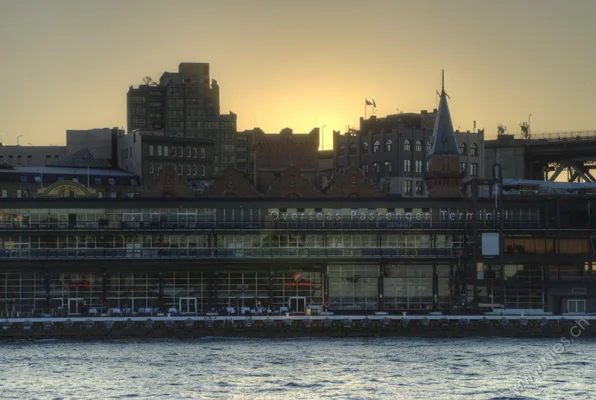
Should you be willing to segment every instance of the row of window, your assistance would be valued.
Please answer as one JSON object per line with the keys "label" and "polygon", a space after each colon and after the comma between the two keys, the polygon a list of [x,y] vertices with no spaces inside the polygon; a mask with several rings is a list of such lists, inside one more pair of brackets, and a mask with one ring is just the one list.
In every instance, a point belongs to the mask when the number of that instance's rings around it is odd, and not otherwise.
{"label": "row of window", "polygon": [[[186,176],[205,176],[206,172],[205,166],[202,165],[198,167],[198,169],[196,165],[186,165]],[[163,164],[157,164],[156,167],[153,163],[149,163],[149,174],[159,173],[163,168]],[[172,166],[179,175],[183,175],[185,170],[184,166],[181,164],[178,165],[174,164]]]}
{"label": "row of window", "polygon": [[[419,173],[423,173],[423,165],[424,165],[422,160],[414,160],[414,172]],[[392,161],[383,161],[383,168],[384,172],[389,173],[393,172],[393,165]],[[470,163],[470,176],[478,176],[478,163]],[[412,160],[404,160],[404,165],[403,172],[412,172]],[[376,174],[381,173],[381,162],[373,162],[372,167],[372,172]],[[467,162],[460,162],[460,172],[467,173]],[[369,173],[369,164],[361,164],[360,169],[365,174]],[[345,172],[345,167],[341,166],[338,168],[338,172],[341,173]],[[428,160],[426,163],[426,170],[428,170]]]}
{"label": "row of window", "polygon": [[[24,156],[20,155],[17,155],[16,158],[17,165],[22,165],[23,163]],[[7,159],[7,163],[11,165],[13,164],[14,160],[14,159],[13,155],[8,155]],[[45,161],[46,165],[52,162],[52,156],[50,155],[46,155],[45,157]],[[27,165],[30,165],[33,159],[33,155],[27,155],[26,159],[27,161]],[[4,155],[0,155],[0,164],[1,164],[5,162],[4,157]],[[59,155],[54,155],[54,160],[58,160],[60,158]]]}
{"label": "row of window", "polygon": [[[369,144],[366,140],[361,143],[360,151],[363,155],[369,152]],[[393,148],[393,143],[391,139],[387,139],[385,142],[384,149],[385,152],[391,152]],[[406,139],[403,145],[403,151],[412,152],[412,144],[410,140]],[[377,140],[373,142],[373,147],[372,152],[377,153],[381,151],[381,146],[380,141]],[[470,147],[470,156],[478,156],[478,147],[474,142]],[[357,147],[356,143],[349,144],[349,155],[357,155]],[[421,140],[417,140],[415,143],[415,152],[422,152],[423,144]],[[466,144],[462,142],[460,145],[460,155],[467,155],[467,148]],[[345,156],[345,146],[341,143],[338,148],[338,156]],[[426,151],[429,152],[431,147],[431,142],[427,140]]]}
{"label": "row of window", "polygon": [[[110,191],[106,190],[105,192],[98,191],[98,197],[100,198],[107,197],[111,198],[115,198],[119,197],[118,192],[114,191]],[[16,193],[16,198],[29,198],[31,194],[30,189],[17,189],[15,195]],[[68,190],[65,190],[59,193],[59,197],[74,197],[74,193]],[[9,198],[9,190],[4,188],[0,190],[0,198]],[[133,197],[129,192],[128,197]]]}
{"label": "row of window", "polygon": [[[181,146],[177,147],[175,146],[159,145],[155,146],[153,145],[149,145],[149,156],[155,156],[153,155],[159,156],[170,157],[170,149],[171,151],[171,156],[180,158],[185,157],[184,148]],[[201,148],[186,146],[186,158],[197,158],[204,159],[206,152],[205,148],[201,147]]]}

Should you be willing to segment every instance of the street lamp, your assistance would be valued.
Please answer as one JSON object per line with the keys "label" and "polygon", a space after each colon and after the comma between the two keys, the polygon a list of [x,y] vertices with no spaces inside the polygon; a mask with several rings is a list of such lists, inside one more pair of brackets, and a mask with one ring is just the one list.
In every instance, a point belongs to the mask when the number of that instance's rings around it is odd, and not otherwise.
{"label": "street lamp", "polygon": [[19,140],[22,136],[23,138],[23,135],[19,135],[18,137],[17,135],[17,146],[19,146]]}
{"label": "street lamp", "polygon": [[324,132],[326,125],[323,125],[322,128],[322,150],[324,150],[324,140],[325,142],[324,136]]}
{"label": "street lamp", "polygon": [[531,131],[531,118],[532,114],[529,114],[528,119],[528,130],[530,134]]}

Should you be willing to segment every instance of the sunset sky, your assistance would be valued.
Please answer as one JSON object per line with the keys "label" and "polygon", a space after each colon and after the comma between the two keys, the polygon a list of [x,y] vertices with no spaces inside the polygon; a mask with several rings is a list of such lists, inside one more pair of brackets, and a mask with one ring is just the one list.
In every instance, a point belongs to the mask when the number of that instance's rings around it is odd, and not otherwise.
{"label": "sunset sky", "polygon": [[471,130],[476,119],[478,128],[485,128],[490,139],[495,136],[498,123],[508,126],[510,133],[518,133],[520,123],[531,115],[532,132],[595,130],[596,0],[556,1],[353,1],[349,0],[287,1],[142,1],[138,0],[64,1],[0,0],[0,118],[0,141],[14,145],[19,134],[23,145],[65,144],[65,130],[126,125],[126,95],[129,85],[138,85],[147,74],[157,81],[163,71],[176,71],[180,62],[210,62],[211,74],[221,87],[221,113],[236,112],[239,131],[257,126],[267,132],[277,132],[287,126],[300,133],[325,125],[326,149],[332,145],[332,130],[344,131],[347,125],[357,127],[364,112],[364,98],[377,101],[377,116],[435,108],[442,68],[446,70],[446,86],[455,129]]}

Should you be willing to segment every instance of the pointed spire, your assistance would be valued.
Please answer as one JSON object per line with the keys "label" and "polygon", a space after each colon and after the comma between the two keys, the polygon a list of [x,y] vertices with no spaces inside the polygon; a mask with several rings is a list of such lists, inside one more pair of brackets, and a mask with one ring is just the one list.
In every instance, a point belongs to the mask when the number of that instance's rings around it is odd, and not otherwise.
{"label": "pointed spire", "polygon": [[442,89],[440,97],[440,101],[436,117],[433,131],[432,146],[428,156],[437,155],[459,155],[459,152],[448,105],[447,100],[448,95],[445,93],[444,86],[444,69],[442,72]]}

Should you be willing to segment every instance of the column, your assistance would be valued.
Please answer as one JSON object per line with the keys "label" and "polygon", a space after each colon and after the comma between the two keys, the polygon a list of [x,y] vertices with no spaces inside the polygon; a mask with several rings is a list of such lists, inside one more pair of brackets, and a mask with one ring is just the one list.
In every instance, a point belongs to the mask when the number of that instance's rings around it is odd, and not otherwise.
{"label": "column", "polygon": [[268,307],[273,307],[274,301],[274,274],[273,267],[270,267],[270,269],[268,277],[269,278],[268,285],[268,290],[269,302]]}
{"label": "column", "polygon": [[105,307],[103,306],[107,306],[107,295],[108,289],[107,291],[108,281],[108,277],[107,272],[104,271],[102,274],[102,296],[101,294],[102,308],[101,313],[107,313],[108,309],[104,309]]}
{"label": "column", "polygon": [[166,310],[163,310],[164,306],[164,301],[163,296],[164,290],[163,273],[159,271],[158,276],[158,302],[160,310],[160,312]]}
{"label": "column", "polygon": [[438,286],[439,288],[438,279],[438,266],[436,262],[433,262],[432,267],[432,299],[433,297],[432,310],[437,312],[438,308]]}
{"label": "column", "polygon": [[380,312],[384,311],[384,281],[385,271],[386,265],[382,263],[380,265],[379,263],[378,280],[378,292],[377,307],[377,311],[381,311]]}
{"label": "column", "polygon": [[43,277],[45,289],[46,305],[46,313],[49,314],[51,313],[51,300],[50,283],[51,275],[48,269],[44,267]]}
{"label": "column", "polygon": [[329,308],[329,270],[328,272],[329,266],[327,265],[324,266],[323,285],[323,303],[324,311],[330,311]]}

